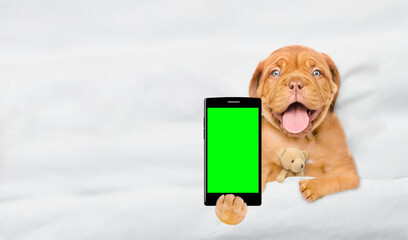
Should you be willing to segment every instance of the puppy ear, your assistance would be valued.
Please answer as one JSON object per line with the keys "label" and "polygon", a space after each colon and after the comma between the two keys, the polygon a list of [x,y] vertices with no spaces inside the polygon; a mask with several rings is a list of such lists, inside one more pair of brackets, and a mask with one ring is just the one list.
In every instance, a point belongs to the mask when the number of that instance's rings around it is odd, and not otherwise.
{"label": "puppy ear", "polygon": [[308,158],[308,154],[307,151],[303,150],[302,152],[304,156],[304,157],[305,162]]}
{"label": "puppy ear", "polygon": [[254,73],[253,74],[252,78],[249,85],[249,96],[252,97],[260,97],[258,96],[257,95],[257,90],[259,86],[260,77],[261,77],[264,65],[264,61],[261,61],[257,66],[257,67]]}
{"label": "puppy ear", "polygon": [[281,159],[283,155],[286,151],[286,149],[280,149],[278,153],[279,160],[280,159]]}
{"label": "puppy ear", "polygon": [[337,86],[337,90],[334,96],[331,104],[330,109],[332,111],[334,110],[334,106],[340,89],[340,76],[337,68],[333,61],[327,54],[323,53],[322,54],[326,61],[328,65],[331,72],[332,77],[333,81]]}

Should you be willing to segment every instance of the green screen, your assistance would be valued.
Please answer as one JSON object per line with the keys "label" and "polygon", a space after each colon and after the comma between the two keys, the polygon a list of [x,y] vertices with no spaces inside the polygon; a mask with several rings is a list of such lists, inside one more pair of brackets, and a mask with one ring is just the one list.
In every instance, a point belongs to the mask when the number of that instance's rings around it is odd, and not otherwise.
{"label": "green screen", "polygon": [[258,144],[259,139],[258,132],[258,108],[207,108],[207,193],[258,193],[259,185],[258,186],[259,163],[258,155],[259,153]]}

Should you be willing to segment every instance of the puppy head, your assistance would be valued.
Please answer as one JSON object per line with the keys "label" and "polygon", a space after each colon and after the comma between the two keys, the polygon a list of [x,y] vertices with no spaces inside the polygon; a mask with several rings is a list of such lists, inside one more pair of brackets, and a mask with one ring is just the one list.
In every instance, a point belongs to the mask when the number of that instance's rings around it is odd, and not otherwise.
{"label": "puppy head", "polygon": [[317,128],[324,119],[328,113],[333,112],[335,103],[340,85],[340,80],[338,70],[329,56],[307,47],[296,45],[281,48],[272,53],[264,60],[259,63],[252,77],[249,88],[249,96],[261,98],[264,117],[275,127],[279,129],[285,134],[292,136],[303,136]]}

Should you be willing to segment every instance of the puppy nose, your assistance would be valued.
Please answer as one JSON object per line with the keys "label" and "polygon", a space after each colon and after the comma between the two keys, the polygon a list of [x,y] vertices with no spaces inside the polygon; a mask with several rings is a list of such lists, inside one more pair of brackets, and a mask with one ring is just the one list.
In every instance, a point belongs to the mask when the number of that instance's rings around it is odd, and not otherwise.
{"label": "puppy nose", "polygon": [[301,81],[295,80],[297,81],[291,81],[288,86],[289,88],[290,89],[296,91],[297,91],[301,90],[304,86],[304,85],[303,81]]}

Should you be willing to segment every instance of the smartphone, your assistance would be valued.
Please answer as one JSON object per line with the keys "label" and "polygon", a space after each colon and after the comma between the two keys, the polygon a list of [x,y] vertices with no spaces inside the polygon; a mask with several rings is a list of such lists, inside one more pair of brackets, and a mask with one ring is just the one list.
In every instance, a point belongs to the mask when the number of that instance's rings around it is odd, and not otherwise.
{"label": "smartphone", "polygon": [[261,98],[235,97],[222,97],[220,98],[206,98],[204,101],[204,167],[205,171],[204,176],[204,204],[207,206],[214,206],[218,198],[224,194],[233,194],[242,198],[248,205],[257,206],[261,205]]}

